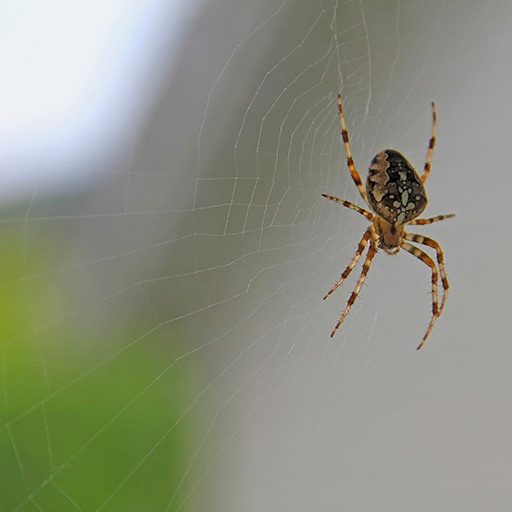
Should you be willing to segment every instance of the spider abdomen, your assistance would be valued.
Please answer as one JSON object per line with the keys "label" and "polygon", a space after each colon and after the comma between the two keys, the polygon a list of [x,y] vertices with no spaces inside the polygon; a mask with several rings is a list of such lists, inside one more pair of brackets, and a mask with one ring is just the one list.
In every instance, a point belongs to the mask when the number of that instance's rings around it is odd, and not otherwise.
{"label": "spider abdomen", "polygon": [[403,224],[415,218],[422,213],[427,204],[427,197],[425,189],[421,180],[414,168],[401,152],[389,148],[378,153],[371,162],[367,179],[366,190],[368,201],[375,213],[391,224]]}

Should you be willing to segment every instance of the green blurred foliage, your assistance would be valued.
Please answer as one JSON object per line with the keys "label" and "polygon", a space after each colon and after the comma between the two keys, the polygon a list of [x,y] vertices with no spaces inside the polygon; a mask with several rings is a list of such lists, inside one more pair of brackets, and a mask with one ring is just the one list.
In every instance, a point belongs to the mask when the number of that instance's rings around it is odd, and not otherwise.
{"label": "green blurred foliage", "polygon": [[[177,353],[182,342],[149,327],[154,325],[154,319],[136,313],[124,322],[116,320],[116,329],[88,330],[75,319],[65,321],[54,314],[59,308],[61,283],[54,282],[49,259],[63,248],[56,240],[27,253],[26,230],[2,228],[0,246],[0,511],[96,511],[115,512],[173,510],[180,507],[188,494],[188,465],[198,444],[195,412],[191,406],[197,396],[199,371]],[[186,501],[180,510],[187,510]]]}

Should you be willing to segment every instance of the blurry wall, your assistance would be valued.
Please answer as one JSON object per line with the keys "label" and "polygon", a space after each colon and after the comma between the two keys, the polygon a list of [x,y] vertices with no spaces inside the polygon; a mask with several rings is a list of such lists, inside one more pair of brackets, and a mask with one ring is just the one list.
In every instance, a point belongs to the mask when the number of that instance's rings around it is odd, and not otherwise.
{"label": "blurry wall", "polygon": [[[144,101],[130,136],[115,147],[95,182],[55,198],[36,191],[4,213],[4,302],[8,328],[1,348],[3,384],[2,472],[11,475],[0,496],[6,510],[57,509],[57,505],[82,510],[327,510],[482,509],[490,501],[502,510],[512,502],[507,482],[510,379],[508,370],[509,340],[505,226],[507,103],[510,6],[505,2],[336,2],[270,1],[244,4],[217,0],[203,4],[168,64],[164,58],[171,45],[161,47],[154,95]],[[404,253],[393,259],[378,254],[360,298],[335,339],[328,336],[353,286],[353,278],[325,303],[320,301],[349,260],[366,225],[356,214],[321,199],[322,191],[360,202],[346,169],[337,125],[336,94],[342,91],[355,161],[363,175],[372,156],[383,147],[397,147],[421,169],[430,132],[430,101],[435,99],[439,112],[439,137],[428,187],[430,201],[428,215],[456,212],[456,219],[420,231],[439,240],[445,251],[452,289],[446,310],[421,353],[415,350],[430,318],[429,270]]]}

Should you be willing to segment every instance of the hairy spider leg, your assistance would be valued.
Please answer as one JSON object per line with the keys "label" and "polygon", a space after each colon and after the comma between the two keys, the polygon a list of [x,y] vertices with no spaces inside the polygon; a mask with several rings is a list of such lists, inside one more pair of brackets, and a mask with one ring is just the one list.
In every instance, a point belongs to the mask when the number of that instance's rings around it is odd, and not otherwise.
{"label": "hairy spider leg", "polygon": [[343,206],[353,210],[357,212],[365,217],[369,220],[371,220],[374,218],[374,214],[348,201],[329,194],[321,194],[322,196]]}
{"label": "hairy spider leg", "polygon": [[422,250],[404,241],[400,246],[405,250],[423,262],[423,263],[431,268],[432,302],[432,317],[425,333],[420,343],[417,348],[417,350],[421,349],[430,334],[439,315],[438,298],[438,281],[439,277],[437,268],[434,261]]}
{"label": "hairy spider leg", "polygon": [[434,102],[431,103],[432,113],[432,129],[427,152],[426,159],[424,166],[424,172],[420,180],[424,183],[426,182],[430,173],[431,163],[436,142],[437,132],[437,113],[436,108]]}
{"label": "hairy spider leg", "polygon": [[441,276],[441,280],[443,288],[443,295],[440,306],[438,316],[440,316],[445,306],[449,288],[449,284],[444,263],[444,255],[440,245],[437,241],[419,234],[406,233],[404,237],[407,240],[433,248],[436,252],[436,256]]}
{"label": "hairy spider leg", "polygon": [[348,300],[345,308],[339,319],[330,335],[331,339],[333,337],[345,319],[358,296],[360,290],[365,280],[372,263],[373,258],[377,252],[377,249],[372,240],[367,255],[363,264],[363,267],[354,289]]}
{"label": "hairy spider leg", "polygon": [[360,175],[355,166],[351,150],[348,131],[346,125],[343,108],[341,94],[338,94],[338,101],[339,121],[342,138],[346,154],[346,163],[352,178],[357,187],[360,194],[367,205],[368,203],[365,188],[364,188]]}
{"label": "hairy spider leg", "polygon": [[323,300],[327,299],[336,290],[350,274],[357,263],[366,246],[368,241],[371,237],[371,226],[365,232],[359,243],[355,253],[350,262],[341,275],[341,276],[323,298]]}
{"label": "hairy spider leg", "polygon": [[412,225],[424,225],[445,220],[451,218],[452,218],[456,215],[452,213],[450,214],[440,215],[430,218],[423,218],[425,219],[417,218],[412,220],[408,222],[407,223],[407,224]]}

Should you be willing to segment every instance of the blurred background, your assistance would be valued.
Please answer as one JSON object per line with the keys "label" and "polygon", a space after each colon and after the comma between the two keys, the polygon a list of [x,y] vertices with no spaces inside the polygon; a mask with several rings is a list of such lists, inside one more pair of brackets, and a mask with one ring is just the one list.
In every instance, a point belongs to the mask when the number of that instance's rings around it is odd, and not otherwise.
{"label": "blurred background", "polygon": [[[478,1],[282,0],[185,2],[177,0],[8,2],[0,4],[0,255],[0,510],[8,512],[112,511],[356,511],[509,510],[512,505],[511,340],[508,203],[512,72],[510,68],[512,5],[504,0]],[[357,278],[357,273],[326,302],[321,300],[350,259],[367,224],[359,215],[320,198],[323,191],[362,203],[344,164],[336,106],[337,93],[342,92],[355,161],[363,176],[372,157],[382,148],[396,147],[422,169],[430,132],[430,102],[435,99],[439,114],[439,136],[428,186],[428,216],[456,212],[456,219],[416,229],[441,242],[452,287],[446,309],[422,352],[415,351],[431,316],[429,269],[404,252],[393,258],[379,252],[356,304],[335,339],[328,338]]]}

